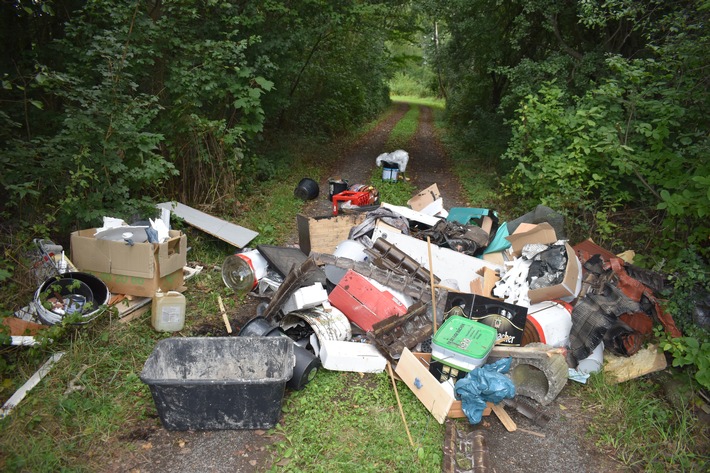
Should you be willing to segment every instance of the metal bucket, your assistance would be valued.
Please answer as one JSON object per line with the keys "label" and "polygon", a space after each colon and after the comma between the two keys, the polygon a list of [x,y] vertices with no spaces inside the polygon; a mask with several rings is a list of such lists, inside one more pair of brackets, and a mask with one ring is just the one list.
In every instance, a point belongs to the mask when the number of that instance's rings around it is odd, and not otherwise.
{"label": "metal bucket", "polygon": [[[47,279],[40,286],[35,293],[33,302],[36,313],[41,322],[47,325],[53,325],[62,321],[66,316],[76,312],[81,312],[82,317],[78,324],[88,323],[103,312],[110,299],[111,295],[109,290],[105,283],[95,276],[87,273],[75,272],[67,272],[60,276]],[[67,296],[67,301],[65,305],[66,313],[63,314],[44,306],[47,298],[57,288],[60,296]]]}

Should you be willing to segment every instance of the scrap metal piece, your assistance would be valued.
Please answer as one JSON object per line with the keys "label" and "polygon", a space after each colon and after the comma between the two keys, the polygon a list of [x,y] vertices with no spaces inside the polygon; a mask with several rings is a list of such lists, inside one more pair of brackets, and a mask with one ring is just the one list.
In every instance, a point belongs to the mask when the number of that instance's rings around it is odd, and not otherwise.
{"label": "scrap metal piece", "polygon": [[[274,268],[281,276],[285,277],[294,266],[299,266],[304,263],[307,257],[299,248],[291,247],[285,247],[270,245],[257,245],[257,249],[267,261],[270,267]],[[321,269],[320,271],[314,271],[303,283],[304,286],[309,286],[319,282],[326,285],[326,275]]]}
{"label": "scrap metal piece", "polygon": [[424,302],[431,302],[431,295],[429,285],[410,276],[404,276],[388,270],[384,270],[371,265],[365,262],[358,262],[347,258],[321,253],[311,253],[310,259],[312,258],[319,265],[333,265],[339,268],[352,270],[363,276],[371,278],[380,283]]}
{"label": "scrap metal piece", "polygon": [[490,461],[489,451],[484,431],[479,429],[473,430],[471,426],[465,427],[451,419],[447,419],[444,444],[444,457],[442,467],[442,473],[487,473],[493,471]]}
{"label": "scrap metal piece", "polygon": [[392,360],[398,359],[405,347],[411,350],[418,344],[430,338],[433,333],[432,321],[428,314],[428,309],[431,305],[430,303],[424,304],[420,302],[412,306],[407,314],[400,316],[393,316],[374,324],[372,331],[367,333],[367,338],[373,342],[376,346]]}
{"label": "scrap metal piece", "polygon": [[540,428],[544,427],[549,422],[550,418],[547,414],[536,408],[529,403],[516,398],[512,399],[504,399],[503,402],[505,405],[513,408],[521,414],[529,419]]}

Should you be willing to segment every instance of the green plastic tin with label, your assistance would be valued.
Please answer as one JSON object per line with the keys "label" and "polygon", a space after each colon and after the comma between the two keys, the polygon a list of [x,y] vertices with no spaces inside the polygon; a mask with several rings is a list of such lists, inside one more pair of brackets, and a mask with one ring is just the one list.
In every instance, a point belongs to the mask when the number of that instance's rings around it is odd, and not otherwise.
{"label": "green plastic tin with label", "polygon": [[497,332],[495,328],[489,326],[461,316],[454,315],[447,318],[435,334],[432,341],[432,359],[464,371],[469,371],[484,364],[497,339]]}

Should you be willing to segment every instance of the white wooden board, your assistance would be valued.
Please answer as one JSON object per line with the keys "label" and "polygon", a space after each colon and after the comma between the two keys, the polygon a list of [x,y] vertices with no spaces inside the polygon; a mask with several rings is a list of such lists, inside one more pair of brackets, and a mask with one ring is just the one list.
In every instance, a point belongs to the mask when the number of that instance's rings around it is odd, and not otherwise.
{"label": "white wooden board", "polygon": [[245,248],[259,233],[210,215],[181,203],[169,202],[164,202],[156,206],[162,209],[166,209],[171,211],[177,216],[183,219],[189,224],[230,244],[239,248]]}

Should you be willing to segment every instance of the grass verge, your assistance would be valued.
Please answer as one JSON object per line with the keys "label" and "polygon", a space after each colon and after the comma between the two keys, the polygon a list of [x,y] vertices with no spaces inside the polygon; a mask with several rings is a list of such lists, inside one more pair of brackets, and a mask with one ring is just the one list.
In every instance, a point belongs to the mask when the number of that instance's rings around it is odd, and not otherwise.
{"label": "grass verge", "polygon": [[[691,395],[677,398],[677,405],[670,402],[658,375],[617,384],[609,384],[602,373],[591,376],[588,385],[577,387],[574,393],[581,398],[584,408],[592,411],[594,415],[588,434],[602,450],[607,450],[619,461],[635,471],[661,472],[672,471],[707,471],[709,464],[710,428],[700,421],[694,412]],[[682,380],[677,378],[671,383],[687,385],[688,379]]]}
{"label": "grass verge", "polygon": [[390,99],[394,102],[405,102],[410,104],[423,105],[428,106],[435,109],[443,110],[445,107],[445,100],[432,97],[428,97],[424,98],[415,96],[405,96],[393,95]]}
{"label": "grass verge", "polygon": [[406,149],[407,145],[414,136],[418,126],[420,109],[418,105],[414,104],[410,104],[410,108],[398,123],[392,129],[385,145],[385,149],[393,151],[399,149]]}
{"label": "grass verge", "polygon": [[361,375],[356,373],[330,372],[323,370],[304,390],[290,393],[284,402],[285,421],[270,432],[278,439],[275,444],[275,460],[280,466],[274,466],[271,471],[345,472],[353,471],[374,472],[386,471],[397,472],[424,472],[439,471],[441,467],[444,430],[403,384],[398,383],[398,390],[414,445],[409,443],[390,380],[386,373]]}

